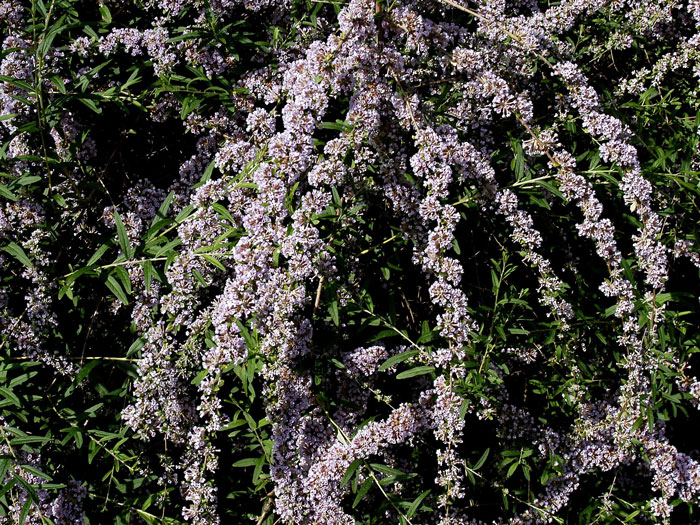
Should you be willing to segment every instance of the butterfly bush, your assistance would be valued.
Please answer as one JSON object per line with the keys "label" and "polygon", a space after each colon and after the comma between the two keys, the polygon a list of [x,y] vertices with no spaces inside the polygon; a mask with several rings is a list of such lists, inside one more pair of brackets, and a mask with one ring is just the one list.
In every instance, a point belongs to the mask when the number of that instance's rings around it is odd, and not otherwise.
{"label": "butterfly bush", "polygon": [[373,1],[102,0],[2,0],[0,160],[1,363],[0,523],[228,523],[287,524],[678,523],[690,522],[700,503],[700,453],[695,442],[700,383],[693,368],[698,363],[698,219],[700,2],[667,0],[627,1],[413,0]]}

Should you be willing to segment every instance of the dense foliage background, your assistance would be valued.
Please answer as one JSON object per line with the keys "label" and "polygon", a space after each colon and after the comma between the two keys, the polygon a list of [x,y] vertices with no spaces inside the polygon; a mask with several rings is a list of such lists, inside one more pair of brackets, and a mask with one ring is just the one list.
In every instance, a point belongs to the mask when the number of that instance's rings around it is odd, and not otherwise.
{"label": "dense foliage background", "polygon": [[697,523],[700,486],[698,343],[700,147],[700,3],[696,0],[390,0],[1,0],[0,89],[0,523],[474,524],[479,523]]}

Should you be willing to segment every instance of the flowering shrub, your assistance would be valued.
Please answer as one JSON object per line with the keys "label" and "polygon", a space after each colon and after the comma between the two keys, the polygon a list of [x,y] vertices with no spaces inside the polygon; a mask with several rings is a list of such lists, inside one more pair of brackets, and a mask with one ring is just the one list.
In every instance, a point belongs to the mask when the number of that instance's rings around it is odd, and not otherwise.
{"label": "flowering shrub", "polygon": [[700,502],[698,327],[700,190],[700,2],[667,0],[469,0],[110,0],[1,0],[0,148],[0,523],[296,524],[691,523]]}

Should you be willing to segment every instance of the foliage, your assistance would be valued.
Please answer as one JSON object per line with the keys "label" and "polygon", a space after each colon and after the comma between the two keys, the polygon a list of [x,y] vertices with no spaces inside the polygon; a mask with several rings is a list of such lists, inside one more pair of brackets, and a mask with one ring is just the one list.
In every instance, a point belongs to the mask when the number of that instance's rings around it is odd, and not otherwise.
{"label": "foliage", "polygon": [[603,1],[303,0],[1,0],[0,105],[0,523],[239,523],[400,524],[535,523],[690,523],[700,502],[700,452],[696,444],[700,382],[692,372],[698,361],[700,106],[698,97],[700,6],[697,0]]}

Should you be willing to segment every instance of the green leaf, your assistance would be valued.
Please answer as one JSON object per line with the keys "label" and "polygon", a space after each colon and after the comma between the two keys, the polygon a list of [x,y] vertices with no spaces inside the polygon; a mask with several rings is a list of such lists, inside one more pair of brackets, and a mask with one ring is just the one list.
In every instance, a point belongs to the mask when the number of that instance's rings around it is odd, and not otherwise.
{"label": "green leaf", "polygon": [[[33,503],[33,498],[27,498],[27,499],[22,507],[18,520],[18,525],[24,525],[25,522],[30,510]],[[15,475],[15,479],[21,483],[23,480]]]}
{"label": "green leaf", "polygon": [[78,386],[83,379],[88,376],[91,371],[102,362],[96,359],[89,362],[80,369],[73,382],[73,386]]}
{"label": "green leaf", "polygon": [[101,114],[102,113],[102,109],[97,106],[95,102],[95,101],[90,98],[86,97],[80,97],[77,99],[90,109],[97,114]]}
{"label": "green leaf", "polygon": [[206,370],[202,370],[192,379],[191,384],[195,386],[198,386],[208,373],[208,370],[204,369]]}
{"label": "green leaf", "polygon": [[414,500],[408,510],[406,516],[409,520],[415,515],[418,510],[421,503],[427,496],[431,491],[430,489],[425,491]]}
{"label": "green leaf", "polygon": [[522,451],[518,450],[506,450],[502,452],[501,451],[501,455],[505,457],[520,457]]}
{"label": "green leaf", "polygon": [[0,75],[0,81],[5,82],[11,85],[19,88],[25,91],[30,92],[34,92],[34,87],[30,84],[24,81],[8,76],[4,75]]}
{"label": "green leaf", "polygon": [[367,493],[371,487],[373,482],[372,478],[367,478],[364,482],[357,493],[356,497],[352,505],[352,508],[356,508],[357,506]]}
{"label": "green leaf", "polygon": [[252,335],[246,326],[238,320],[234,321],[239,328],[249,350],[252,351],[257,348],[257,340],[255,334]]}
{"label": "green leaf", "polygon": [[150,291],[152,280],[154,273],[153,265],[150,261],[146,261],[142,264],[144,275],[144,283],[146,291]]}
{"label": "green leaf", "polygon": [[259,485],[265,458],[261,456],[258,461],[258,462],[255,467],[253,474],[253,482],[256,486]]}
{"label": "green leaf", "polygon": [[128,302],[127,296],[119,283],[112,275],[109,275],[105,281],[105,284],[109,289],[116,297],[119,301],[126,305]]}
{"label": "green leaf", "polygon": [[109,9],[106,5],[103,5],[99,6],[99,11],[103,21],[107,24],[111,24],[112,20],[112,17]]}
{"label": "green leaf", "polygon": [[175,247],[181,244],[181,238],[177,237],[166,244],[156,251],[153,257],[157,258],[171,251]]}
{"label": "green leaf", "polygon": [[218,203],[211,204],[211,206],[221,217],[227,221],[232,224],[237,224],[233,217],[227,209],[222,205]]}
{"label": "green leaf", "polygon": [[194,206],[190,204],[181,210],[179,214],[175,217],[175,221],[178,225],[179,224],[185,221],[194,210]]}
{"label": "green leaf", "polygon": [[217,259],[214,257],[208,254],[201,254],[202,257],[209,262],[218,269],[222,271],[226,270],[225,266]]}
{"label": "green leaf", "polygon": [[563,200],[566,200],[564,196],[559,189],[550,183],[544,180],[540,180],[532,179],[531,182],[541,186],[554,195],[558,197]]}
{"label": "green leaf", "polygon": [[118,278],[127,294],[132,294],[131,284],[131,280],[128,271],[122,266],[118,266],[112,269],[112,273]]}
{"label": "green leaf", "polygon": [[233,187],[236,188],[241,188],[258,189],[258,185],[256,183],[248,182],[239,182]]}
{"label": "green leaf", "polygon": [[[12,489],[17,482],[15,478],[13,478],[4,482],[4,486],[0,486],[0,500],[2,500],[3,496]],[[5,479],[6,472],[9,467],[11,463],[9,458],[5,458],[0,461],[0,475],[1,475],[0,479]]]}
{"label": "green leaf", "polygon": [[130,250],[130,245],[127,233],[119,213],[115,211],[114,214],[114,218],[117,231],[119,244],[122,251],[127,258],[127,259],[131,257]]}
{"label": "green leaf", "polygon": [[42,180],[41,176],[36,175],[32,175],[26,174],[17,181],[17,184],[24,186],[27,186],[34,183]]}
{"label": "green leaf", "polygon": [[510,478],[518,468],[519,464],[518,462],[514,462],[507,471],[506,478]]}
{"label": "green leaf", "polygon": [[473,470],[477,470],[483,466],[490,452],[490,448],[487,448],[484,452],[480,458],[472,468]]}
{"label": "green leaf", "polygon": [[56,192],[53,196],[53,200],[62,207],[66,208],[68,207],[68,203],[67,202],[63,196],[57,193]]}
{"label": "green leaf", "polygon": [[338,304],[337,300],[335,300],[330,303],[329,308],[329,312],[333,321],[336,326],[339,326],[339,319]]}
{"label": "green leaf", "polygon": [[3,247],[2,249],[10,254],[21,263],[30,268],[34,268],[31,262],[22,248],[14,242],[10,242],[8,245]]}
{"label": "green leaf", "polygon": [[145,344],[145,339],[142,337],[140,337],[134,341],[127,351],[126,356],[127,357],[129,357],[139,351]]}
{"label": "green leaf", "polygon": [[416,342],[419,344],[423,344],[427,343],[431,341],[437,337],[436,333],[434,331],[430,331],[426,333],[424,333],[418,338]]}
{"label": "green leaf", "polygon": [[167,214],[174,197],[174,193],[172,190],[166,197],[159,208],[154,219],[154,223],[159,219],[163,219],[167,218]]}
{"label": "green leaf", "polygon": [[386,475],[397,476],[402,476],[407,475],[403,471],[389,467],[385,465],[376,463],[370,463],[370,465],[373,469]]}
{"label": "green leaf", "polygon": [[19,198],[13,193],[12,193],[8,187],[3,185],[0,185],[0,195],[4,196],[4,197],[13,201],[15,201]]}
{"label": "green leaf", "polygon": [[72,438],[73,440],[74,438],[77,448],[81,448],[84,441],[82,431],[79,427],[71,426],[72,427],[67,427],[61,430],[61,432],[65,432],[67,434],[66,438],[66,442]]}
{"label": "green leaf", "polygon": [[379,340],[391,337],[395,337],[400,335],[394,330],[390,329],[386,329],[381,331],[370,338],[368,340],[369,343],[378,341]]}
{"label": "green leaf", "polygon": [[212,160],[204,172],[199,182],[193,186],[193,189],[197,189],[203,185],[208,181],[209,181],[213,173],[215,166],[215,162],[216,161]]}
{"label": "green leaf", "polygon": [[431,366],[419,366],[397,374],[396,379],[406,379],[421,375],[429,374],[435,371],[435,367]]}
{"label": "green leaf", "polygon": [[19,466],[23,470],[30,473],[35,476],[44,479],[48,481],[52,480],[51,476],[41,471],[32,465],[23,464]]}
{"label": "green leaf", "polygon": [[237,461],[232,464],[233,467],[239,468],[243,468],[252,466],[256,466],[259,462],[260,458],[246,458]]}
{"label": "green leaf", "polygon": [[63,81],[59,75],[52,75],[50,78],[51,83],[53,84],[60,93],[65,95],[67,92],[64,84]]}
{"label": "green leaf", "polygon": [[183,119],[189,114],[197,108],[203,101],[205,97],[189,94],[182,102],[182,106],[180,118]]}
{"label": "green leaf", "polygon": [[0,480],[4,480],[7,473],[12,464],[12,459],[8,456],[4,457],[0,457]]}
{"label": "green leaf", "polygon": [[243,415],[252,431],[257,429],[257,424],[255,420],[248,413],[244,411]]}
{"label": "green leaf", "polygon": [[363,459],[356,459],[350,464],[343,477],[341,481],[341,488],[345,486],[349,482],[353,475],[362,463],[363,463]]}
{"label": "green leaf", "polygon": [[108,244],[102,244],[88,261],[86,265],[87,266],[91,266],[95,264],[102,256],[106,251],[110,249],[110,245]]}
{"label": "green leaf", "polygon": [[419,354],[419,351],[414,349],[415,350],[409,350],[395,355],[389,358],[379,367],[378,371],[383,371],[391,367],[415,356]]}
{"label": "green leaf", "polygon": [[464,399],[461,404],[460,408],[460,412],[459,415],[460,419],[464,419],[466,416],[467,411],[469,407],[470,403],[468,399]]}
{"label": "green leaf", "polygon": [[321,128],[330,130],[341,131],[352,129],[352,125],[346,121],[336,120],[334,123],[330,122],[321,122]]}
{"label": "green leaf", "polygon": [[28,435],[24,436],[19,436],[11,439],[11,445],[39,444],[43,444],[52,440],[50,438],[43,436],[31,436]]}
{"label": "green leaf", "polygon": [[[5,387],[0,387],[0,394],[11,403],[21,408],[21,403],[18,397],[9,389]],[[6,405],[8,403],[2,403],[2,405]]]}

